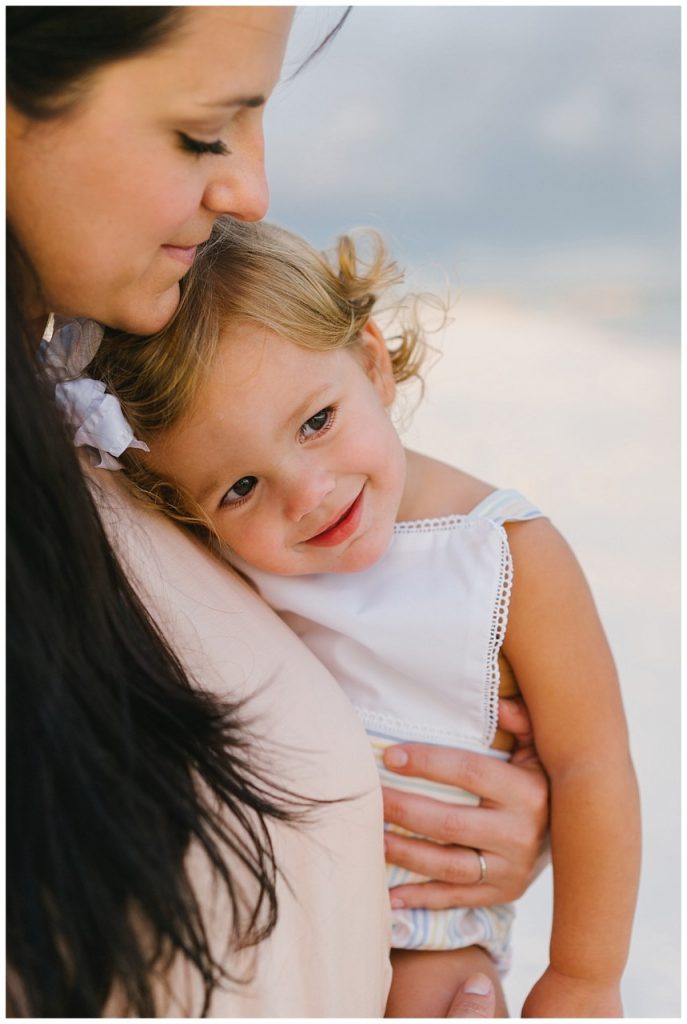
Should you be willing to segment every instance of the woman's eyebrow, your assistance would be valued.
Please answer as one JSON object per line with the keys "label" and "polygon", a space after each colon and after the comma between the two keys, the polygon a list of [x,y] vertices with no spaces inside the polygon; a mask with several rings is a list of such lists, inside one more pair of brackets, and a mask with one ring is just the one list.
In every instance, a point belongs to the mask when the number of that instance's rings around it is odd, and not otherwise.
{"label": "woman's eyebrow", "polygon": [[251,108],[257,108],[264,105],[266,101],[265,95],[257,94],[253,96],[243,97],[236,97],[225,99],[210,101],[198,104],[204,107],[231,107],[235,106]]}

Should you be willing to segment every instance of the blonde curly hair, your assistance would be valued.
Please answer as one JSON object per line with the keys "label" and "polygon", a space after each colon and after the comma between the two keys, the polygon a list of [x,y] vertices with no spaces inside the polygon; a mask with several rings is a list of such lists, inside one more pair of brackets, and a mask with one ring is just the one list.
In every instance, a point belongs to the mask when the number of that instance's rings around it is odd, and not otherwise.
{"label": "blonde curly hair", "polygon": [[[243,223],[224,216],[216,222],[209,240],[199,249],[191,269],[181,283],[181,301],[170,323],[157,334],[145,337],[108,331],[87,372],[104,381],[109,391],[116,395],[136,436],[153,446],[155,438],[191,412],[198,389],[212,371],[215,354],[223,334],[230,326],[247,322],[261,325],[302,347],[317,350],[352,348],[358,343],[362,330],[384,296],[404,279],[401,271],[389,257],[381,235],[369,228],[341,236],[330,254],[319,252],[296,234],[266,222]],[[119,459],[139,495],[174,518],[207,531],[211,526],[197,504],[171,481],[159,479],[138,450],[129,448]],[[387,344],[396,383],[418,378],[428,348],[413,304],[408,309],[400,302],[393,307],[396,312],[406,308],[406,320]]]}

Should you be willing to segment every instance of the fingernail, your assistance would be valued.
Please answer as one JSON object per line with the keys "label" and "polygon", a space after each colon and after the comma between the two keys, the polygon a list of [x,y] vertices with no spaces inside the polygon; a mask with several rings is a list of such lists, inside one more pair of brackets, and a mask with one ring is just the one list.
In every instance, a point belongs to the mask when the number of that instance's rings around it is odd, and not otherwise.
{"label": "fingernail", "polygon": [[390,904],[392,909],[400,909],[405,907],[405,904],[402,898],[392,895],[390,898]]}
{"label": "fingernail", "polygon": [[409,759],[406,751],[398,748],[390,748],[385,752],[384,757],[385,763],[390,767],[403,767],[407,765]]}
{"label": "fingernail", "polygon": [[463,987],[463,991],[467,994],[471,994],[483,996],[487,996],[491,994],[493,988],[492,983],[488,977],[482,974],[475,974],[467,979]]}

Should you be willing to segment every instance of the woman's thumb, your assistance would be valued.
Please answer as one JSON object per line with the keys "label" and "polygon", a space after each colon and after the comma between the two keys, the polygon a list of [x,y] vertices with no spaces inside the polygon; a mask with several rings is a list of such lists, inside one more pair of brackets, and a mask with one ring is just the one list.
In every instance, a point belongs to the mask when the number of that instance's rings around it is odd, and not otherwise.
{"label": "woman's thumb", "polygon": [[479,973],[470,976],[459,988],[448,1010],[447,1017],[452,1018],[493,1018],[495,1014],[496,995],[493,983],[486,975]]}

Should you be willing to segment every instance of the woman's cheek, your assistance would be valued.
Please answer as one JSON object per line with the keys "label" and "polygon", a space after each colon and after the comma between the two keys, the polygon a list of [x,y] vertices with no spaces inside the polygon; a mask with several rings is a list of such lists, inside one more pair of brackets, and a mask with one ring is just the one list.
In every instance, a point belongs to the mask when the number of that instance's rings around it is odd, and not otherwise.
{"label": "woman's cheek", "polygon": [[[164,205],[160,206],[160,197],[159,192],[152,192],[151,203],[157,202],[157,219],[159,228],[157,233],[163,235],[165,239],[184,241],[190,240],[197,241],[198,230],[196,226],[190,233],[187,226],[193,218],[197,217],[202,205],[204,189],[192,183],[184,182],[183,187],[170,185],[163,199]],[[211,224],[208,218],[207,231],[208,236],[211,229]],[[193,234],[193,239],[187,239],[188,234]]]}

